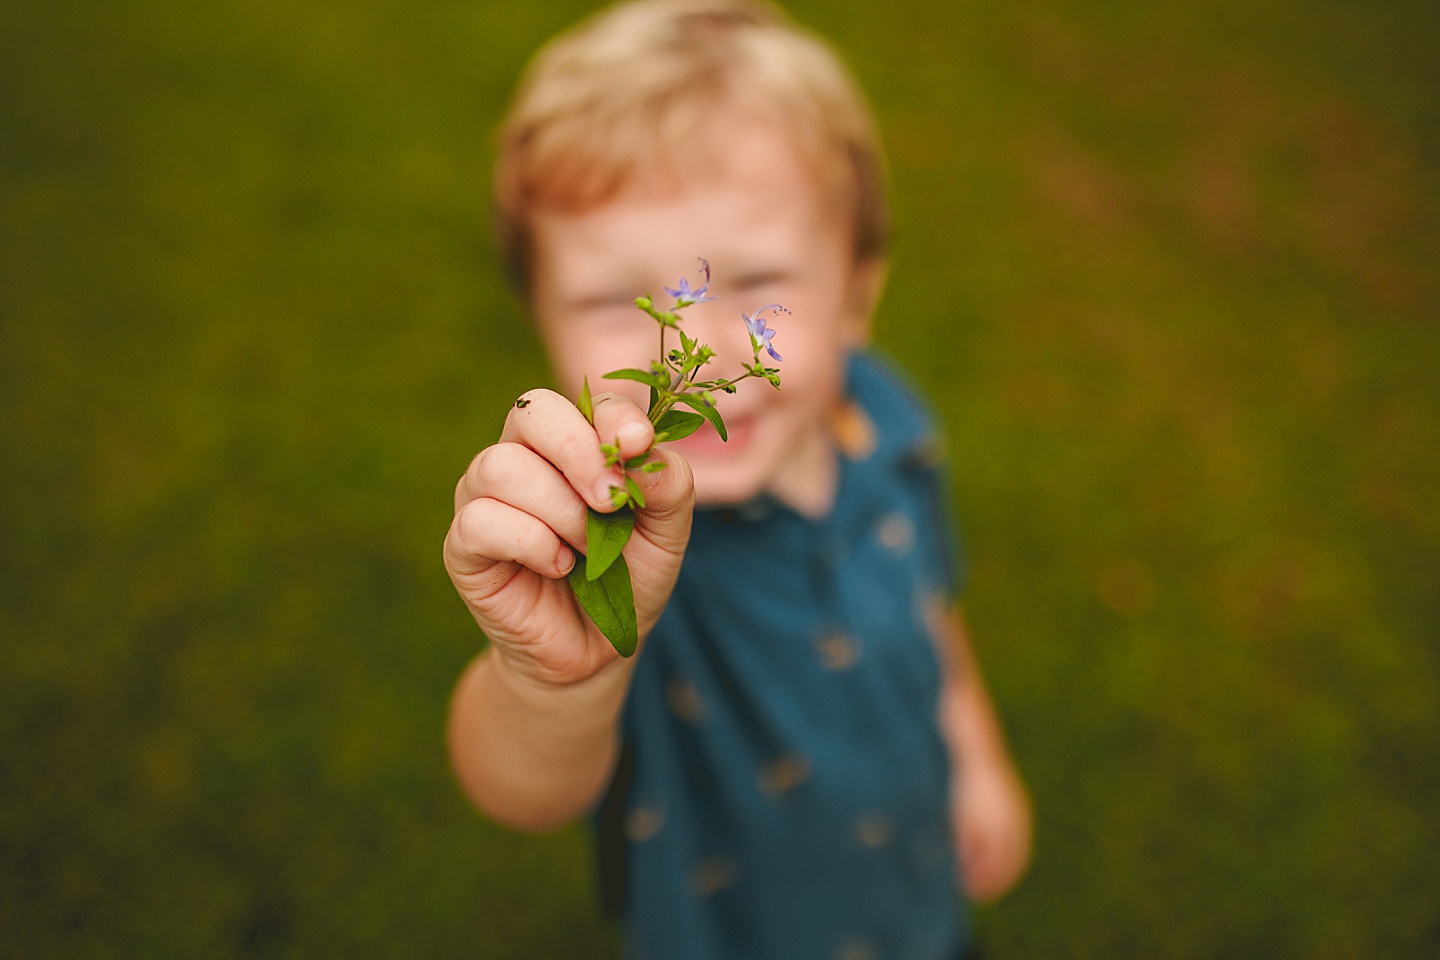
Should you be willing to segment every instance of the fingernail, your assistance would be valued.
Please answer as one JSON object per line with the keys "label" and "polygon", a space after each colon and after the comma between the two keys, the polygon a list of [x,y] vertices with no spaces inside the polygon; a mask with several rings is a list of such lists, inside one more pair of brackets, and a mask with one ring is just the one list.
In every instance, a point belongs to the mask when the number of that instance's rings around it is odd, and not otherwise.
{"label": "fingernail", "polygon": [[632,445],[643,442],[647,430],[642,424],[634,421],[630,421],[621,425],[617,431],[617,440],[620,445]]}
{"label": "fingernail", "polygon": [[556,565],[562,576],[568,574],[575,564],[575,557],[572,551],[568,547],[562,546],[559,551],[556,558]]}

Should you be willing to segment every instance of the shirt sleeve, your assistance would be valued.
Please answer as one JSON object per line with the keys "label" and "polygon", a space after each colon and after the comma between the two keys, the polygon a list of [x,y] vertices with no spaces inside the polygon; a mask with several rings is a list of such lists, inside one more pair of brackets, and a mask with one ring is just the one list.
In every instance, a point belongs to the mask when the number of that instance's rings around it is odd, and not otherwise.
{"label": "shirt sleeve", "polygon": [[928,515],[920,525],[922,530],[921,540],[927,555],[927,566],[935,572],[934,588],[945,593],[948,602],[957,602],[968,580],[968,566],[961,533],[956,514],[948,460],[937,457],[931,462],[918,466],[918,481],[924,494],[924,506]]}

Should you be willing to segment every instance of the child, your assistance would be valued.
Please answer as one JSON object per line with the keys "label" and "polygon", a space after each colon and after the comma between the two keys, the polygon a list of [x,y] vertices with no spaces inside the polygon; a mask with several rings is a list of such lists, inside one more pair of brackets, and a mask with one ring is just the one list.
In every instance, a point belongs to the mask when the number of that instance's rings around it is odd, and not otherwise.
{"label": "child", "polygon": [[[887,219],[880,148],[863,99],[829,50],[770,7],[736,0],[652,0],[615,7],[551,43],[534,61],[503,130],[496,182],[502,242],[565,392],[575,397],[583,381],[639,388],[595,397],[593,425],[561,394],[533,389],[514,405],[498,442],[480,452],[460,482],[444,557],[453,582],[491,642],[458,682],[449,730],[453,763],[468,796],[496,821],[542,831],[598,811],[602,870],[615,873],[628,956],[656,959],[959,958],[968,944],[961,888],[980,898],[996,897],[1016,881],[1029,855],[1029,810],[953,606],[954,579],[935,456],[936,440],[922,408],[882,363],[862,351],[886,269]],[[615,367],[646,367],[658,350],[655,324],[631,302],[686,272],[700,283],[699,254],[715,264],[712,297],[684,312],[685,331],[717,350],[713,375],[735,375],[752,350],[740,312],[778,301],[792,312],[774,321],[782,389],[752,380],[717,401],[730,431],[725,444],[708,428],[657,452],[668,469],[635,475],[647,497],[626,550],[643,646],[622,660],[576,604],[565,577],[584,541],[586,506],[606,512],[620,471],[607,467],[600,442],[617,442],[626,458],[647,450],[654,436],[640,384],[599,379]]]}

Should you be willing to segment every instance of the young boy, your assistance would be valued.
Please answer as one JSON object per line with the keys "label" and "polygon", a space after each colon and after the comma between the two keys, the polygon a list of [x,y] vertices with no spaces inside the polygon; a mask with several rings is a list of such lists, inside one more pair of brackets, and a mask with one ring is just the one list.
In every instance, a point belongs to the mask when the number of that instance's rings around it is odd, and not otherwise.
{"label": "young boy", "polygon": [[496,189],[502,241],[565,392],[618,367],[646,367],[659,348],[654,322],[632,306],[635,295],[697,273],[697,255],[714,263],[713,300],[685,310],[685,331],[717,350],[712,375],[734,375],[752,352],[739,312],[777,301],[792,312],[776,321],[782,389],[755,380],[718,399],[730,442],[708,430],[658,450],[667,470],[635,474],[647,496],[626,551],[643,645],[634,658],[621,660],[577,605],[565,578],[585,540],[586,506],[606,512],[621,473],[607,466],[600,442],[617,442],[626,458],[647,450],[655,433],[640,405],[645,387],[595,397],[593,425],[560,393],[533,389],[514,405],[498,442],[481,451],[459,483],[445,554],[447,570],[490,643],[458,682],[449,736],[456,774],[474,803],[496,820],[524,830],[552,829],[598,810],[602,867],[617,874],[628,956],[656,959],[957,958],[967,949],[962,890],[989,899],[1011,887],[1029,858],[1029,809],[953,606],[954,579],[930,422],[908,391],[863,346],[885,276],[887,220],[880,147],[863,99],[829,50],[770,7],[728,0],[654,0],[615,7],[551,43],[534,61],[503,130]]}

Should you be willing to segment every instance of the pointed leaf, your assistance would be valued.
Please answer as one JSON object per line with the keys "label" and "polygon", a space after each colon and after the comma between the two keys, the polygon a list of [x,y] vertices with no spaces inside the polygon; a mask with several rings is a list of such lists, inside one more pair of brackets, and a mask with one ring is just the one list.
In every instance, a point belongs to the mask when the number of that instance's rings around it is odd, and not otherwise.
{"label": "pointed leaf", "polygon": [[632,587],[627,565],[623,557],[619,557],[596,579],[589,579],[586,569],[586,557],[577,556],[576,565],[567,577],[576,598],[592,621],[622,657],[632,657],[638,644],[638,632]]}
{"label": "pointed leaf", "polygon": [[604,379],[619,380],[630,380],[654,386],[658,385],[659,376],[649,371],[632,368],[626,368],[612,371],[603,375]]}
{"label": "pointed leaf", "polygon": [[678,397],[678,400],[695,410],[711,423],[723,441],[729,441],[723,420],[717,410],[713,405],[705,403],[701,397],[691,394],[683,394]]}
{"label": "pointed leaf", "polygon": [[643,510],[646,505],[643,492],[634,479],[627,474],[625,478],[625,487],[630,496],[631,501]]}
{"label": "pointed leaf", "polygon": [[656,432],[655,443],[667,442],[681,439],[691,434],[705,423],[705,419],[699,415],[683,411],[671,410],[665,413],[656,425]]}
{"label": "pointed leaf", "polygon": [[594,424],[593,415],[593,403],[590,389],[588,383],[588,375],[582,379],[582,390],[577,400],[576,405],[579,410],[592,425]]}
{"label": "pointed leaf", "polygon": [[600,577],[620,555],[633,530],[635,516],[631,510],[622,508],[613,513],[603,514],[591,509],[587,510],[586,534],[587,578],[592,581]]}

